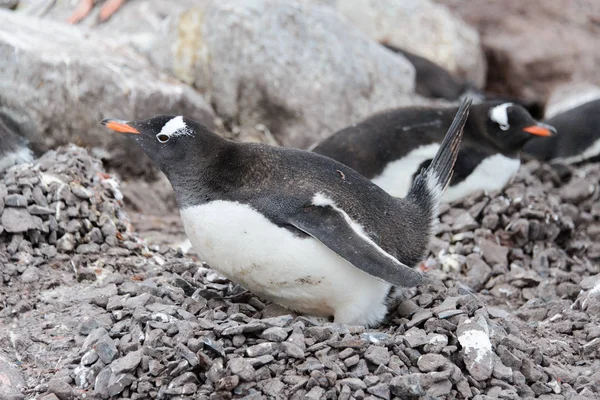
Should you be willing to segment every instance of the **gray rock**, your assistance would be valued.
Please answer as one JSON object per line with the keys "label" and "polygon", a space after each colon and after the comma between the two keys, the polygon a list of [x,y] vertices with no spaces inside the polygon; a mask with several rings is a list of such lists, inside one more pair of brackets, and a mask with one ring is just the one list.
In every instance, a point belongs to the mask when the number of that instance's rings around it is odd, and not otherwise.
{"label": "gray rock", "polygon": [[490,277],[492,273],[492,268],[488,264],[483,261],[479,255],[475,254],[469,254],[466,259],[467,263],[467,273],[466,282],[468,286],[475,290],[479,291],[487,282]]}
{"label": "gray rock", "polygon": [[31,283],[36,282],[39,280],[40,276],[40,272],[39,268],[33,266],[29,266],[22,274],[21,277],[21,281],[25,283]]}
{"label": "gray rock", "polygon": [[346,378],[339,381],[339,383],[343,385],[347,385],[350,389],[354,391],[360,389],[366,389],[366,385],[361,379],[355,378]]}
{"label": "gray rock", "polygon": [[364,358],[377,366],[382,365],[387,365],[390,359],[390,355],[388,349],[384,347],[372,345],[366,350],[364,354]]}
{"label": "gray rock", "polygon": [[492,345],[489,336],[489,329],[484,317],[478,316],[473,319],[467,319],[458,324],[456,333],[459,342],[462,347],[463,360],[467,369],[473,378],[480,382],[488,379],[492,376],[493,368]]}
{"label": "gray rock", "polygon": [[507,265],[508,248],[499,245],[489,240],[485,239],[481,239],[478,243],[482,253],[484,259],[490,264],[498,264]]}
{"label": "gray rock", "polygon": [[[198,93],[186,86],[169,79],[156,72],[144,58],[129,47],[103,36],[98,36],[64,24],[47,21],[43,23],[36,19],[15,13],[0,10],[0,75],[12,77],[1,82],[0,90],[3,94],[4,107],[21,132],[26,132],[33,146],[43,151],[51,147],[69,142],[78,142],[91,147],[102,146],[109,148],[112,159],[120,165],[126,165],[135,173],[147,173],[147,169],[154,168],[135,144],[118,135],[109,134],[98,122],[104,117],[122,117],[131,120],[162,114],[167,110],[172,114],[186,115],[212,127],[213,114],[210,108]],[[38,106],[28,107],[33,102]]]}
{"label": "gray rock", "polygon": [[246,360],[242,358],[234,358],[229,361],[228,366],[232,374],[238,375],[242,380],[247,381],[253,381],[255,377],[255,370]]}
{"label": "gray rock", "polygon": [[420,346],[426,344],[428,341],[426,332],[422,329],[414,327],[405,332],[403,338],[406,345],[412,348]]}
{"label": "gray rock", "polygon": [[286,330],[282,328],[278,327],[271,327],[262,332],[261,336],[263,339],[275,342],[279,342],[283,341],[287,338],[288,334]]}
{"label": "gray rock", "polygon": [[17,396],[24,396],[23,392],[26,386],[25,381],[19,369],[0,354],[0,398],[9,398]]}
{"label": "gray rock", "polygon": [[246,350],[246,354],[250,357],[257,357],[265,355],[274,353],[278,347],[275,343],[268,342],[266,343],[261,343],[254,346],[248,347]]}
{"label": "gray rock", "polygon": [[[407,50],[426,58],[445,68],[453,74],[470,80],[480,86],[485,83],[486,71],[486,63],[478,32],[445,7],[430,0],[411,0],[399,2],[391,0],[374,2],[363,0],[331,0],[332,5],[351,23],[372,38],[380,42],[388,43]],[[407,36],[405,32],[414,33]]]}
{"label": "gray rock", "polygon": [[470,213],[465,211],[453,220],[454,222],[451,229],[455,232],[461,232],[473,230],[473,229],[478,227],[479,225],[476,220],[472,217]]}
{"label": "gray rock", "polygon": [[324,398],[325,393],[325,389],[322,388],[318,386],[314,386],[309,392],[305,394],[304,398],[308,400],[320,400]]}
{"label": "gray rock", "polygon": [[94,348],[99,358],[106,364],[110,364],[114,360],[118,353],[118,351],[115,345],[114,341],[107,336],[106,338],[100,340],[95,344]]}
{"label": "gray rock", "polygon": [[390,398],[390,389],[389,384],[382,383],[368,388],[367,391],[377,397],[382,399],[389,400]]}
{"label": "gray rock", "polygon": [[64,252],[70,252],[74,250],[75,246],[75,237],[70,233],[65,233],[59,240],[58,238],[57,244],[56,244],[59,251]]}
{"label": "gray rock", "polygon": [[95,363],[99,358],[98,353],[93,349],[84,354],[81,359],[81,364],[84,366],[89,366]]}
{"label": "gray rock", "polygon": [[122,374],[126,372],[133,371],[140,364],[142,356],[142,350],[131,352],[125,356],[114,361],[110,365],[111,369],[114,375]]}
{"label": "gray rock", "polygon": [[[409,104],[414,101],[415,70],[405,59],[386,50],[347,23],[330,8],[307,3],[299,3],[280,0],[261,0],[250,3],[242,0],[224,2],[212,2],[208,8],[192,8],[173,18],[167,34],[161,37],[149,54],[154,62],[208,96],[220,116],[239,122],[242,126],[252,129],[258,124],[264,124],[283,145],[303,148],[339,129],[380,110]],[[182,31],[198,33],[190,36],[180,35]]]}
{"label": "gray rock", "polygon": [[10,207],[27,207],[27,198],[24,196],[20,194],[11,194],[6,196],[4,200],[5,206]]}
{"label": "gray rock", "polygon": [[121,393],[128,387],[136,380],[135,376],[131,374],[120,374],[116,375],[113,373],[109,380],[107,389],[109,396],[115,396]]}
{"label": "gray rock", "polygon": [[282,348],[286,355],[287,355],[292,358],[299,359],[303,359],[305,358],[304,351],[300,347],[295,344],[291,342],[282,342]]}
{"label": "gray rock", "polygon": [[26,209],[20,208],[5,208],[0,219],[1,224],[5,231],[11,233],[18,233],[25,232],[29,230],[42,230],[42,221],[39,217],[31,215]]}
{"label": "gray rock", "polygon": [[50,379],[48,383],[48,388],[49,392],[53,393],[61,400],[70,400],[75,398],[73,391],[69,383],[65,377],[55,377]]}

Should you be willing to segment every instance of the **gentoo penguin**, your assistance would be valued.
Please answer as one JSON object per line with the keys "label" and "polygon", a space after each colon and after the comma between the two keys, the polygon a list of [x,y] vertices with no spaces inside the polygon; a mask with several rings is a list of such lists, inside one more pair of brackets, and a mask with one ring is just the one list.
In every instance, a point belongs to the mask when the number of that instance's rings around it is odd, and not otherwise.
{"label": "gentoo penguin", "polygon": [[28,141],[24,138],[16,133],[0,118],[0,173],[11,167],[11,166],[32,161],[34,157],[32,152],[28,146]]}
{"label": "gentoo penguin", "polygon": [[549,118],[545,122],[557,128],[557,136],[542,138],[536,138],[527,142],[523,149],[524,153],[543,161],[558,160],[566,164],[574,164],[584,162],[595,162],[600,161],[600,99],[587,103]]}
{"label": "gentoo penguin", "polygon": [[415,91],[421,95],[430,98],[439,98],[452,101],[459,100],[464,96],[468,96],[478,100],[474,103],[485,101],[495,101],[510,102],[519,104],[526,108],[530,114],[536,117],[541,117],[542,111],[538,103],[525,101],[508,96],[479,90],[474,83],[454,76],[446,69],[426,58],[387,43],[381,43],[385,48],[403,56],[414,66],[416,74],[416,86]]}
{"label": "gentoo penguin", "polygon": [[415,91],[421,95],[430,98],[440,98],[452,101],[457,100],[466,93],[470,91],[474,94],[478,96],[482,95],[472,83],[455,78],[445,69],[428,59],[386,43],[382,43],[384,47],[398,54],[402,55],[414,66],[416,74],[416,86]]}
{"label": "gentoo penguin", "polygon": [[416,179],[406,198],[394,198],[352,169],[329,158],[306,151],[254,143],[238,143],[224,139],[200,124],[185,117],[161,116],[142,121],[103,120],[102,124],[113,130],[130,134],[147,155],[160,167],[172,184],[186,233],[198,254],[215,270],[260,296],[294,310],[318,317],[333,316],[338,323],[373,325],[379,323],[387,313],[387,301],[393,287],[411,287],[420,283],[424,276],[413,268],[423,257],[429,241],[440,197],[450,179],[471,100],[465,100],[459,110],[455,119],[431,164]]}
{"label": "gentoo penguin", "polygon": [[[312,147],[312,151],[334,159],[347,165],[371,180],[393,196],[404,197],[408,192],[417,173],[432,160],[439,149],[446,130],[458,108],[406,107],[382,112],[368,118],[359,123],[341,130]],[[518,170],[520,163],[518,152],[527,141],[536,136],[551,136],[555,130],[550,126],[536,122],[523,107],[510,103],[486,102],[472,105],[464,130],[464,136],[450,185],[442,197],[442,201],[451,202],[479,190],[500,190]]]}

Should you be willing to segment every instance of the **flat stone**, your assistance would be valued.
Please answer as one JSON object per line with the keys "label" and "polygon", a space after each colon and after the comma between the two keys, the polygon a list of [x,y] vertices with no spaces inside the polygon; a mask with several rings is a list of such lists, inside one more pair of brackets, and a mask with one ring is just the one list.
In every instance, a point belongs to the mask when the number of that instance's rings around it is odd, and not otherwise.
{"label": "flat stone", "polygon": [[380,346],[373,345],[366,349],[364,354],[364,358],[377,366],[382,365],[387,365],[390,359],[390,355],[388,349]]}
{"label": "flat stone", "polygon": [[478,241],[478,246],[480,247],[483,257],[485,261],[492,265],[496,264],[507,265],[508,255],[509,249],[486,239],[482,239]]}
{"label": "flat stone", "polygon": [[11,398],[8,396],[24,396],[23,392],[26,386],[25,381],[19,369],[0,354],[0,398]]}
{"label": "flat stone", "polygon": [[270,341],[277,342],[281,342],[285,340],[288,336],[288,332],[284,329],[280,327],[272,327],[263,331],[261,335],[262,338]]}
{"label": "flat stone", "polygon": [[262,356],[267,354],[271,354],[276,352],[278,348],[275,343],[268,342],[262,343],[246,348],[246,354],[250,357],[257,357]]}
{"label": "flat stone", "polygon": [[422,329],[414,327],[405,332],[403,339],[407,346],[412,348],[422,346],[428,342],[426,332]]}
{"label": "flat stone", "polygon": [[7,233],[19,233],[26,232],[29,230],[42,230],[42,221],[39,217],[31,215],[26,209],[18,208],[5,208],[0,219],[2,226]]}
{"label": "flat stone", "polygon": [[346,378],[339,381],[339,383],[343,385],[347,385],[350,389],[354,391],[360,389],[366,389],[366,385],[361,379],[355,378]]}
{"label": "flat stone", "polygon": [[50,379],[48,383],[48,388],[49,392],[53,393],[61,400],[71,400],[75,398],[73,391],[70,385],[65,378],[61,377],[62,378],[55,378]]}
{"label": "flat stone", "polygon": [[287,355],[292,358],[299,359],[303,359],[305,358],[304,351],[298,346],[293,343],[289,342],[282,342],[282,348],[286,355]]}
{"label": "flat stone", "polygon": [[487,324],[484,318],[480,317],[476,317],[477,320],[467,319],[457,325],[457,337],[459,342],[462,347],[463,360],[467,369],[473,378],[479,381],[487,380],[491,377],[493,370],[492,346],[487,329]]}
{"label": "flat stone", "polygon": [[111,369],[114,375],[118,375],[127,372],[135,370],[140,363],[142,358],[142,350],[131,352],[121,358],[117,359],[110,364]]}

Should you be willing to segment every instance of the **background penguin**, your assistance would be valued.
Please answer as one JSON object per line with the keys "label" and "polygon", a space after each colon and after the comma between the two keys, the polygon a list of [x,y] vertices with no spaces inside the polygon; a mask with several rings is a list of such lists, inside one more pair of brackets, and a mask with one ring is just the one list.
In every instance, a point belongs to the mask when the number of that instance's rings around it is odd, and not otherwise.
{"label": "background penguin", "polygon": [[[355,125],[345,128],[314,146],[311,151],[330,157],[347,165],[370,179],[393,196],[402,197],[408,192],[415,176],[423,166],[427,166],[438,150],[446,129],[456,112],[457,108],[405,107],[379,113]],[[487,102],[473,105],[464,129],[464,136],[450,185],[443,196],[442,201],[454,201],[478,190],[501,190],[520,167],[518,153],[526,142],[536,135],[549,136],[554,133],[553,128],[536,122],[523,107],[510,103]]]}
{"label": "background penguin", "polygon": [[559,160],[566,164],[574,164],[584,162],[595,162],[600,161],[600,98],[559,114],[544,121],[557,129],[557,135],[545,138],[536,138],[528,142],[523,149],[525,153],[543,161]]}
{"label": "background penguin", "polygon": [[542,114],[542,109],[540,105],[534,102],[528,102],[508,96],[488,92],[479,90],[473,83],[453,76],[449,71],[426,58],[420,56],[405,50],[386,43],[381,44],[388,49],[402,55],[414,66],[416,74],[416,93],[429,98],[439,98],[451,101],[456,101],[465,96],[469,96],[476,99],[475,103],[486,101],[495,101],[510,102],[519,104],[526,108],[533,117],[541,118]]}
{"label": "background penguin", "polygon": [[14,165],[29,162],[33,160],[33,153],[28,147],[28,141],[16,133],[0,118],[0,173],[3,173],[7,169]]}
{"label": "background penguin", "polygon": [[418,176],[406,198],[394,198],[352,169],[327,157],[301,150],[253,143],[238,143],[224,139],[196,122],[183,117],[162,116],[143,121],[103,120],[103,124],[113,130],[131,134],[137,143],[168,177],[174,189],[186,233],[202,259],[225,276],[261,296],[294,310],[320,317],[334,316],[335,322],[370,325],[379,323],[387,314],[387,300],[393,286],[416,286],[424,277],[412,267],[422,260],[428,244],[440,197],[450,178],[459,147],[463,127],[469,111],[470,102],[465,100],[428,170]]}

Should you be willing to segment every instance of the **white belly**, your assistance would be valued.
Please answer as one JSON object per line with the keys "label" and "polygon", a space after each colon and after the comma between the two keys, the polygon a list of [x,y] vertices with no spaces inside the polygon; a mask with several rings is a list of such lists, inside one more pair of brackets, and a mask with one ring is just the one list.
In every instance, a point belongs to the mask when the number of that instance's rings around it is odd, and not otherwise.
{"label": "white belly", "polygon": [[383,172],[371,180],[373,182],[392,196],[401,198],[406,196],[412,184],[413,177],[422,163],[427,160],[433,159],[439,149],[440,145],[436,143],[432,144],[421,146],[413,150],[401,159],[394,161],[387,165]]}
{"label": "white belly", "polygon": [[335,316],[335,322],[363,324],[367,325],[379,322],[386,312],[385,301],[390,285],[375,279],[352,265],[325,246],[313,238],[300,238],[272,223],[261,214],[246,205],[225,201],[215,201],[203,205],[188,207],[180,211],[186,233],[199,256],[213,268],[234,282],[240,284],[258,295],[294,310],[317,316]]}
{"label": "white belly", "polygon": [[457,200],[467,196],[479,190],[489,191],[500,190],[506,185],[518,170],[520,166],[520,160],[506,157],[500,154],[495,155],[485,158],[472,172],[466,179],[453,186],[449,186],[442,196],[442,201],[449,202]]}

